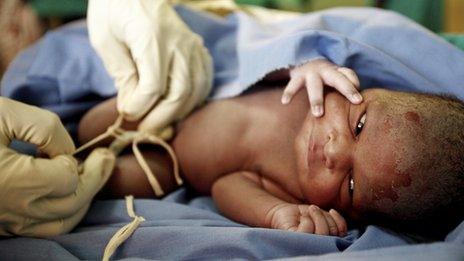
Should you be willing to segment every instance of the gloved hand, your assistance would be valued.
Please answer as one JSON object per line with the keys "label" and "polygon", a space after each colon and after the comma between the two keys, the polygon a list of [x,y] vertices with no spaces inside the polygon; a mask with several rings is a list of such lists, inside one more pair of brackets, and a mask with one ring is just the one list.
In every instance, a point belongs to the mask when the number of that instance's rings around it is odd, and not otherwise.
{"label": "gloved hand", "polygon": [[[70,231],[82,218],[86,212],[93,197],[105,183],[112,171],[116,157],[107,149],[98,149],[93,152],[82,165],[78,167],[78,163],[70,154],[74,152],[75,148],[72,140],[56,115],[45,110],[0,97],[0,236],[8,236],[15,235],[41,237],[56,235]],[[37,145],[39,150],[49,156],[49,158],[37,158],[19,153],[7,147],[12,139],[22,140]]]}
{"label": "gloved hand", "polygon": [[306,87],[307,90],[312,112],[315,117],[319,117],[323,115],[324,111],[324,101],[323,90],[325,85],[335,88],[338,91],[354,104],[358,104],[362,102],[362,97],[359,92],[360,84],[358,77],[354,71],[345,67],[340,67],[324,59],[318,59],[290,69],[290,80],[284,91],[282,98],[282,104],[288,104],[292,98],[301,88]]}
{"label": "gloved hand", "polygon": [[102,59],[109,74],[114,78],[118,93],[117,106],[119,112],[123,115],[125,120],[134,121],[145,117],[139,126],[139,130],[160,134],[163,129],[175,121],[184,117],[207,97],[212,85],[212,63],[211,58],[200,37],[189,29],[165,0],[89,0],[87,19],[90,39],[93,46]]}

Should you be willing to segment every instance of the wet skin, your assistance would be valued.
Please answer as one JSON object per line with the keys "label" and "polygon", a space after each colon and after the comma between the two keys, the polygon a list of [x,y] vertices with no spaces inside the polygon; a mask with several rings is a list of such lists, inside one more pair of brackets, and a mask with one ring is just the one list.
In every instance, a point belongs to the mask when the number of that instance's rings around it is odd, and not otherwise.
{"label": "wet skin", "polygon": [[[358,106],[350,103],[340,94],[333,92],[326,96],[326,111],[323,118],[315,118],[309,113],[304,124],[296,139],[295,147],[297,158],[299,184],[307,201],[325,208],[335,208],[355,216],[369,209],[376,208],[382,211],[389,212],[401,195],[407,195],[414,176],[414,165],[411,159],[415,153],[412,148],[414,131],[420,123],[420,117],[415,111],[401,112],[397,113],[390,103],[384,97],[390,95],[407,95],[378,89],[363,91],[364,102]],[[350,190],[350,182],[352,178],[352,190]]]}

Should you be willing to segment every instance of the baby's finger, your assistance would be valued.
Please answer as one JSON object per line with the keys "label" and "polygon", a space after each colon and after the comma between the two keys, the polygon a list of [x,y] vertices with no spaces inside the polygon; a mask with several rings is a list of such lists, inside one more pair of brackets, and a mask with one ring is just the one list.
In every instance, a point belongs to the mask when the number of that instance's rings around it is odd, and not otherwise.
{"label": "baby's finger", "polygon": [[315,227],[314,223],[309,216],[301,216],[300,219],[300,223],[297,231],[300,232],[311,233],[312,235],[315,231]]}
{"label": "baby's finger", "polygon": [[298,231],[298,227],[296,226],[290,226],[292,227],[288,227],[287,229],[283,229],[286,230],[294,232],[297,232]]}
{"label": "baby's finger", "polygon": [[331,236],[338,236],[339,234],[339,232],[338,227],[336,223],[332,217],[328,212],[324,211],[322,211],[323,215],[324,215],[326,220],[329,227],[329,232]]}
{"label": "baby's finger", "polygon": [[339,214],[336,210],[332,209],[329,211],[329,215],[330,214],[337,225],[339,233],[339,236],[345,236],[347,232],[347,225],[345,220],[342,215]]}
{"label": "baby's finger", "polygon": [[304,78],[295,76],[291,78],[289,82],[285,88],[281,99],[281,103],[284,104],[288,104],[296,93],[302,88],[304,83]]}
{"label": "baby's finger", "polygon": [[360,87],[360,82],[358,77],[356,73],[352,70],[346,67],[340,67],[336,69],[338,71],[344,75],[350,81],[351,81],[356,89],[359,89]]}
{"label": "baby's finger", "polygon": [[319,207],[315,206],[316,205],[311,205],[310,208],[310,213],[313,223],[314,221],[315,227],[315,232],[313,233],[320,235],[329,235],[329,227],[326,220]]}
{"label": "baby's finger", "polygon": [[343,74],[334,69],[332,70],[325,71],[321,74],[325,84],[326,84],[336,89],[354,104],[358,104],[362,101],[362,97],[351,81]]}
{"label": "baby's finger", "polygon": [[322,116],[324,112],[323,105],[323,83],[319,75],[315,74],[307,74],[306,77],[306,88],[308,93],[308,97],[310,102],[312,114],[316,117],[318,117]]}

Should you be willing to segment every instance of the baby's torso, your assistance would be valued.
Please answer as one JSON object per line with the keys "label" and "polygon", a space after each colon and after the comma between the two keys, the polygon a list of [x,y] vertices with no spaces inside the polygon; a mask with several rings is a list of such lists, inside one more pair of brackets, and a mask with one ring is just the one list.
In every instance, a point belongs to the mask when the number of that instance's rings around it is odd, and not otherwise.
{"label": "baby's torso", "polygon": [[213,102],[191,115],[178,126],[178,133],[173,143],[184,176],[188,183],[200,192],[208,194],[215,181],[221,177],[237,171],[248,171],[253,172],[272,182],[281,189],[296,198],[302,198],[297,177],[296,158],[294,147],[294,141],[307,113],[307,101],[296,98],[292,104],[285,106],[280,104],[281,88],[278,89],[267,89],[243,96],[231,99]]}

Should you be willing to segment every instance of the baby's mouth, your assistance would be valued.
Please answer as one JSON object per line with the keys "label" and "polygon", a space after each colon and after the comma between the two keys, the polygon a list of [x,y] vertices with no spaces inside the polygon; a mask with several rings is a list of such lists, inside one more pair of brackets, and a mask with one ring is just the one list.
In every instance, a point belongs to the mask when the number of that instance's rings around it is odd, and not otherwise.
{"label": "baby's mouth", "polygon": [[307,157],[307,165],[308,169],[310,169],[314,160],[314,154],[316,144],[315,143],[314,130],[314,126],[312,126],[309,136],[308,142]]}
{"label": "baby's mouth", "polygon": [[327,164],[327,160],[325,155],[324,150],[325,143],[315,134],[316,132],[315,128],[313,127],[310,134],[308,142],[308,146],[307,163],[308,169],[314,168],[315,167],[319,164],[328,167]]}

